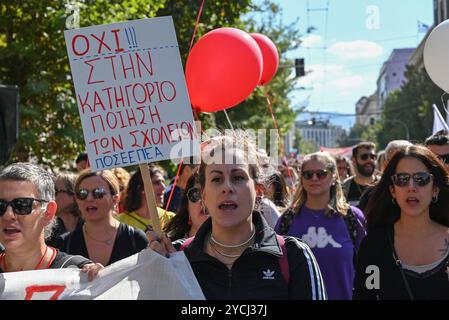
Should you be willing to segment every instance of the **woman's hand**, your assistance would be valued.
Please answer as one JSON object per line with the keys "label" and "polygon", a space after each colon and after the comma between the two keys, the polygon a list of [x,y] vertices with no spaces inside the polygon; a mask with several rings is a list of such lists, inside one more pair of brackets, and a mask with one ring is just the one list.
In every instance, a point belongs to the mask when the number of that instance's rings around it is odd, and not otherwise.
{"label": "woman's hand", "polygon": [[98,272],[102,269],[104,269],[104,267],[102,264],[98,263],[88,263],[90,264],[86,264],[82,267],[82,271],[87,273],[88,279],[89,282],[93,281],[93,279],[97,276]]}
{"label": "woman's hand", "polygon": [[176,252],[176,250],[172,244],[171,240],[168,237],[165,233],[163,233],[161,238],[157,236],[157,234],[151,231],[150,231],[146,233],[149,243],[148,247],[160,254],[168,258],[170,253]]}

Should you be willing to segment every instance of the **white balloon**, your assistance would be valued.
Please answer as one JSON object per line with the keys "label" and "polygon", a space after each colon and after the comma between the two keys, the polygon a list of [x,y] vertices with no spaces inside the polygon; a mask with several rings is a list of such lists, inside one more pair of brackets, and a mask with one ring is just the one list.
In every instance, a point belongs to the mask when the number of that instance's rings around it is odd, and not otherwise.
{"label": "white balloon", "polygon": [[446,92],[449,92],[449,19],[439,24],[430,34],[425,44],[424,51],[424,65],[427,72],[433,82]]}

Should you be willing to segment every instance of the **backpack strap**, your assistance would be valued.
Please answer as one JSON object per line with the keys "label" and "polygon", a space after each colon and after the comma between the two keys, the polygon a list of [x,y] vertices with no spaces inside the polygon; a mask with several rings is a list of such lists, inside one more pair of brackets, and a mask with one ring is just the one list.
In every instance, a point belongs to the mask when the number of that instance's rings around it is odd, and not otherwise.
{"label": "backpack strap", "polygon": [[344,220],[346,224],[348,231],[349,234],[354,246],[356,245],[356,241],[358,233],[357,226],[357,218],[354,213],[351,207],[349,207],[345,216],[344,215]]}
{"label": "backpack strap", "polygon": [[355,267],[357,264],[357,255],[356,240],[358,235],[357,224],[357,218],[353,211],[351,207],[349,207],[347,213],[344,217],[344,220],[346,224],[348,232],[353,243],[353,261]]}
{"label": "backpack strap", "polygon": [[190,237],[190,238],[185,239],[183,243],[181,245],[178,251],[184,251],[185,248],[190,245],[190,244],[194,239],[194,237]]}
{"label": "backpack strap", "polygon": [[280,216],[279,233],[279,234],[284,235],[286,235],[288,232],[292,223],[293,219],[294,212],[292,208],[291,208],[287,210]]}
{"label": "backpack strap", "polygon": [[284,279],[288,286],[290,279],[290,272],[288,259],[288,255],[284,237],[280,235],[276,234],[276,237],[283,253],[281,257],[279,257],[279,263],[282,275]]}

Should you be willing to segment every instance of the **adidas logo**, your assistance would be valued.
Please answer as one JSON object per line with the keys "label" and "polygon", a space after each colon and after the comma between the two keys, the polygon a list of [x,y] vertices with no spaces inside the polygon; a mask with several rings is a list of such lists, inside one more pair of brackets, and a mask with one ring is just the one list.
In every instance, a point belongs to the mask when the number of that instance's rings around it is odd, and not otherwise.
{"label": "adidas logo", "polygon": [[262,271],[263,275],[263,278],[261,279],[271,280],[275,279],[273,275],[274,275],[275,271],[272,271],[269,269],[265,271]]}

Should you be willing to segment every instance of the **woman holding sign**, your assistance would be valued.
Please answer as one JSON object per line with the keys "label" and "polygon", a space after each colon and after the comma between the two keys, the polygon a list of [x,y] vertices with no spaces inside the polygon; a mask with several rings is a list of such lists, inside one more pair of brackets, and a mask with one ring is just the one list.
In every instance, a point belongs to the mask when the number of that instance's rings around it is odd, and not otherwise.
{"label": "woman holding sign", "polygon": [[[202,147],[202,161],[199,172],[202,198],[210,216],[199,229],[194,239],[187,240],[181,245],[190,263],[204,294],[207,299],[326,299],[326,294],[320,271],[314,256],[306,244],[296,238],[278,236],[256,209],[256,188],[262,178],[255,147],[246,137],[236,134],[232,136],[221,136],[207,140]],[[163,235],[161,241],[153,235],[149,235],[151,248],[162,254],[176,251],[167,236]]]}
{"label": "woman holding sign", "polygon": [[54,183],[50,174],[38,166],[27,163],[17,163],[7,167],[0,172],[0,241],[6,249],[0,255],[0,273],[8,272],[73,267],[77,267],[88,273],[88,277],[91,281],[103,266],[81,256],[74,256],[61,252],[54,248],[46,245],[45,241],[51,234],[55,221],[56,208]]}
{"label": "woman holding sign", "polygon": [[148,241],[144,233],[125,224],[121,223],[114,218],[114,214],[117,209],[119,201],[119,184],[114,174],[109,170],[93,172],[86,170],[80,174],[75,184],[75,192],[79,208],[85,221],[83,226],[68,234],[61,236],[58,243],[61,250],[71,254],[78,254],[100,263],[106,266],[136,253],[147,247]]}

